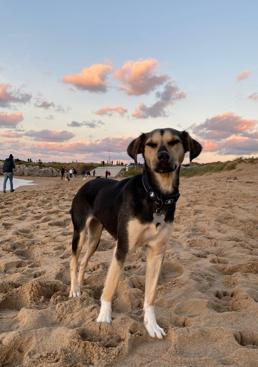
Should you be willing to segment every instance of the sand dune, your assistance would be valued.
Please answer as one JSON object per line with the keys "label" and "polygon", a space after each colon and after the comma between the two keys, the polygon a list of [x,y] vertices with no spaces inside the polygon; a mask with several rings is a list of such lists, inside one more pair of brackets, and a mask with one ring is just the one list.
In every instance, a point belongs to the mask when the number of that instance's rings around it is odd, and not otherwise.
{"label": "sand dune", "polygon": [[82,297],[78,299],[69,299],[69,266],[72,229],[69,213],[72,198],[84,181],[77,179],[72,182],[63,182],[59,179],[42,179],[36,187],[19,188],[15,193],[0,193],[0,366],[54,366],[58,367],[107,366],[128,366],[218,367],[258,367],[258,164],[241,164],[233,171],[181,180],[181,196],[178,203],[174,227],[159,283],[156,300],[157,317],[160,324],[167,331],[167,337],[161,341],[150,338],[144,328],[142,307],[143,303],[145,264],[145,252],[142,247],[128,257],[115,299],[112,325],[100,325],[95,322],[99,308],[99,300],[114,243],[111,237],[105,232],[98,250],[92,258],[86,271]]}

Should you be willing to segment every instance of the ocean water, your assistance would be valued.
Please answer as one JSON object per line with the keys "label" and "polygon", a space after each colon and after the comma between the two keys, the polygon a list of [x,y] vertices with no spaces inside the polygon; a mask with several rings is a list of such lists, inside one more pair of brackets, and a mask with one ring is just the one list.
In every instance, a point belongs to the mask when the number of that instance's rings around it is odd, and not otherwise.
{"label": "ocean water", "polygon": [[[15,189],[20,186],[23,186],[32,185],[35,183],[31,180],[16,178],[14,177],[13,181],[13,185],[14,189]],[[4,177],[2,176],[0,176],[0,190],[2,193],[3,189],[3,185]],[[6,191],[9,192],[10,190],[10,182],[8,179],[6,187]]]}

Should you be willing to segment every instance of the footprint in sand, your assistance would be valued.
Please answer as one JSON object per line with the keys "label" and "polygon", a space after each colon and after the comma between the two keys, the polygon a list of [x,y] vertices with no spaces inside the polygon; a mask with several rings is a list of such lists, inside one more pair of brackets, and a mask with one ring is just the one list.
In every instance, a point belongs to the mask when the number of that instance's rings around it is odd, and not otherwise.
{"label": "footprint in sand", "polygon": [[227,312],[238,311],[241,309],[241,302],[239,298],[236,293],[236,292],[228,290],[217,290],[214,294],[214,300],[209,303],[209,306],[214,310],[219,313]]}
{"label": "footprint in sand", "polygon": [[220,268],[221,272],[225,275],[232,275],[238,272],[243,273],[245,273],[258,274],[258,262],[256,261],[250,261],[250,262],[232,265],[233,266],[225,266]]}
{"label": "footprint in sand", "polygon": [[161,280],[167,280],[172,278],[174,279],[182,275],[184,271],[183,267],[181,266],[179,262],[175,261],[171,261],[165,260],[162,265],[161,272]]}
{"label": "footprint in sand", "polygon": [[228,264],[228,261],[225,259],[221,257],[215,256],[210,259],[210,263],[215,264]]}
{"label": "footprint in sand", "polygon": [[240,346],[241,344],[241,346],[253,349],[258,349],[258,334],[250,331],[239,331],[234,334],[235,339]]}
{"label": "footprint in sand", "polygon": [[85,341],[94,342],[107,348],[113,347],[111,348],[113,348],[118,346],[122,341],[121,337],[118,335],[106,335],[100,336],[99,333],[94,334],[93,332],[89,332],[89,331],[83,328],[81,328],[77,330],[82,340]]}
{"label": "footprint in sand", "polygon": [[35,306],[44,306],[51,298],[55,293],[66,288],[61,282],[57,281],[52,281],[34,280],[30,282],[23,285],[16,289],[14,289],[7,293],[1,301],[0,304],[0,310],[8,309],[15,310],[19,310],[23,307],[29,308]]}
{"label": "footprint in sand", "polygon": [[2,222],[3,227],[6,229],[10,229],[13,225],[13,223],[7,222]]}

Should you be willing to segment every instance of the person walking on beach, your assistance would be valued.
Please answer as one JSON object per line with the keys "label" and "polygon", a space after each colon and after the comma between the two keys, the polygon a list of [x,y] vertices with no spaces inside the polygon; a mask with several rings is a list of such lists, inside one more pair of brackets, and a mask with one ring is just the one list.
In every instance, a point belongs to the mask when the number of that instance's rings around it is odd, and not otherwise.
{"label": "person walking on beach", "polygon": [[13,170],[15,167],[14,159],[12,154],[11,154],[8,156],[10,157],[5,159],[3,167],[4,178],[3,187],[3,192],[6,193],[6,185],[8,178],[10,182],[10,192],[14,192],[13,183]]}
{"label": "person walking on beach", "polygon": [[61,178],[63,181],[64,178],[65,170],[63,166],[61,169]]}

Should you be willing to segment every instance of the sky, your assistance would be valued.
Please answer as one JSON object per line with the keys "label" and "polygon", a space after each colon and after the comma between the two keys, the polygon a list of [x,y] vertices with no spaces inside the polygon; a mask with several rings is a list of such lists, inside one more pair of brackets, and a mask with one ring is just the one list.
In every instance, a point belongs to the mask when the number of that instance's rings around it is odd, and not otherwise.
{"label": "sky", "polygon": [[16,158],[49,161],[77,161],[89,162],[109,159],[131,161],[125,152],[129,142],[143,132],[169,127],[179,130],[186,130],[203,145],[203,153],[198,157],[197,162],[223,161],[240,157],[258,156],[258,24],[257,20],[258,4],[257,0],[235,1],[188,0],[130,1],[69,1],[61,0],[30,1],[11,0],[1,2],[0,29],[0,160],[12,153]]}

